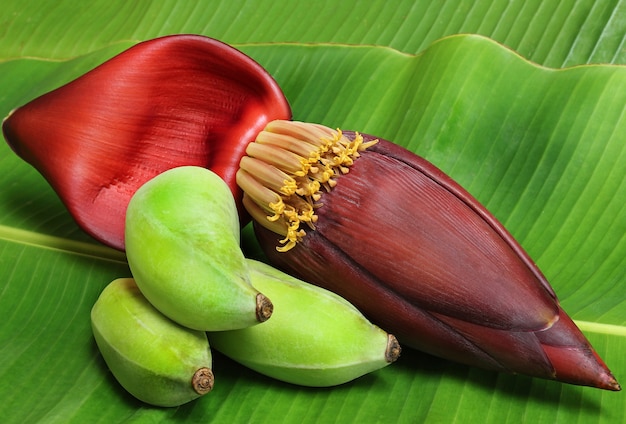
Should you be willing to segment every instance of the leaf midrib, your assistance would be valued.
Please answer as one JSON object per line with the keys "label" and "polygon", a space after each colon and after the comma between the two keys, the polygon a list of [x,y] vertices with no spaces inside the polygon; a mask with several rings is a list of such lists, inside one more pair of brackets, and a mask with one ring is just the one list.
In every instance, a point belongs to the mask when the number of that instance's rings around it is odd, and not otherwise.
{"label": "leaf midrib", "polygon": [[126,263],[126,257],[124,253],[100,244],[83,242],[26,230],[0,225],[0,240],[31,246],[43,249],[47,249],[70,254],[79,255],[106,261],[124,264]]}

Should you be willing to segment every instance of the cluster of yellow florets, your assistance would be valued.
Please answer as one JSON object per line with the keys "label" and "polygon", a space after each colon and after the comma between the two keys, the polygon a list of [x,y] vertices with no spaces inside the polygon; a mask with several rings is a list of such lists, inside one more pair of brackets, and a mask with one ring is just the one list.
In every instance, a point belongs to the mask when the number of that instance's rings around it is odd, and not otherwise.
{"label": "cluster of yellow florets", "polygon": [[[256,141],[248,146],[247,153],[249,157],[242,160],[238,174],[238,182],[245,193],[244,203],[254,219],[271,230],[284,236],[278,251],[288,251],[307,234],[300,224],[305,224],[314,231],[317,218],[314,210],[321,206],[320,200],[322,189],[329,191],[335,186],[337,177],[348,172],[350,167],[361,151],[376,143],[376,141],[364,143],[361,135],[357,133],[352,141],[342,134],[341,130],[334,130],[321,125],[290,121],[272,121],[259,135]],[[260,219],[261,212],[265,214],[264,219]]]}

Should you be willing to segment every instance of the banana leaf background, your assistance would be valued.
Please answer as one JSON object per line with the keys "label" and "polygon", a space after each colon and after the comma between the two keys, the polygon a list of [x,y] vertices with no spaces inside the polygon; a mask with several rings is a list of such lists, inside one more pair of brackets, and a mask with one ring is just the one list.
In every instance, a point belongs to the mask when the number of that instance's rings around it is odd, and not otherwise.
{"label": "banana leaf background", "polygon": [[[292,106],[295,118],[373,134],[406,146],[430,160],[462,184],[502,221],[538,264],[555,289],[565,310],[572,316],[623,385],[626,376],[626,65],[626,0],[334,1],[103,1],[4,1],[0,16],[0,115],[6,116],[11,109],[70,80],[139,41],[171,33],[201,33],[232,44],[262,64],[279,82]],[[623,394],[470,368],[406,349],[397,363],[348,384],[329,389],[303,388],[267,379],[215,353],[216,388],[204,398],[175,409],[152,408],[135,400],[117,384],[99,355],[91,334],[88,313],[103,287],[117,277],[130,275],[123,254],[99,245],[78,228],[42,176],[16,156],[4,142],[0,147],[0,423],[226,422],[231,423],[323,422],[398,423],[626,423],[626,398]],[[243,246],[253,256],[257,250],[249,230]]]}

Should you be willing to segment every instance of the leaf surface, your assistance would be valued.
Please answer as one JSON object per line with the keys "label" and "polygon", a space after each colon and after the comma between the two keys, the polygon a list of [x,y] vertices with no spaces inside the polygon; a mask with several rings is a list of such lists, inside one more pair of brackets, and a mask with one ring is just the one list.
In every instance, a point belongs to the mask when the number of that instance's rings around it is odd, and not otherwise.
{"label": "leaf surface", "polygon": [[[88,7],[62,0],[39,10],[7,4],[6,28],[0,38],[0,115],[69,80],[142,39],[173,32],[197,32],[222,38],[252,56],[273,74],[286,93],[296,118],[371,133],[406,146],[441,167],[486,205],[508,228],[544,271],[569,314],[574,318],[623,385],[626,378],[626,217],[622,211],[626,200],[626,116],[626,68],[618,66],[583,66],[560,70],[533,65],[509,49],[481,36],[440,37],[459,32],[483,33],[544,65],[557,66],[595,62],[626,63],[624,36],[626,5],[621,1],[494,2],[402,2],[394,11],[375,2],[340,3],[332,8],[318,5],[310,12],[326,23],[318,28],[304,8],[284,3],[241,1],[238,7],[216,2],[205,8],[185,2],[124,2],[109,10],[98,0]],[[152,408],[132,399],[113,379],[95,348],[89,324],[89,311],[103,287],[115,278],[130,275],[123,255],[95,243],[76,226],[48,184],[3,143],[0,147],[0,335],[0,419],[4,422],[279,422],[547,422],[626,423],[623,395],[518,376],[496,374],[448,362],[406,349],[398,363],[349,384],[331,389],[308,389],[271,381],[216,354],[214,391],[201,400],[175,409]],[[245,250],[256,250],[248,234]],[[255,6],[265,6],[265,15],[254,13]],[[62,24],[70,12],[77,18]],[[360,46],[335,43],[388,45]]]}

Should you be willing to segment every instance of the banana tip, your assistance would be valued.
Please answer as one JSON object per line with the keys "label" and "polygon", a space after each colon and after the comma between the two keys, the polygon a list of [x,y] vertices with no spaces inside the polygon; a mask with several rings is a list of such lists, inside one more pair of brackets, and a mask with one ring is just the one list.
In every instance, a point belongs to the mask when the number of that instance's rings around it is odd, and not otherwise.
{"label": "banana tip", "polygon": [[214,376],[211,369],[204,367],[197,370],[194,374],[192,378],[192,386],[195,392],[200,395],[204,395],[212,390],[214,383]]}
{"label": "banana tip", "polygon": [[621,387],[617,380],[616,380],[611,374],[604,375],[602,380],[598,385],[599,388],[612,391],[621,391]]}
{"label": "banana tip", "polygon": [[400,344],[395,336],[391,334],[388,334],[387,347],[385,353],[385,358],[388,363],[392,363],[396,361],[399,357],[401,353],[401,348]]}
{"label": "banana tip", "polygon": [[273,305],[269,298],[262,294],[263,293],[258,293],[256,297],[256,313],[258,321],[262,323],[268,320],[271,316],[273,312]]}

